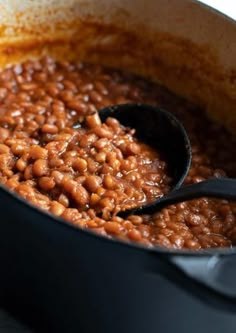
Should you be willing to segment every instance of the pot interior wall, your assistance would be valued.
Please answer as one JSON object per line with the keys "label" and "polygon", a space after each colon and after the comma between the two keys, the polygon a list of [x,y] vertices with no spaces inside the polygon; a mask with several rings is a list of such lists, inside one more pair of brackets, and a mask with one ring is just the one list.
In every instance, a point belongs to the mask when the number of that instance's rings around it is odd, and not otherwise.
{"label": "pot interior wall", "polygon": [[30,57],[36,57],[47,54],[62,59],[84,60],[124,69],[149,78],[162,84],[175,93],[183,96],[201,106],[213,117],[235,133],[236,129],[236,70],[234,60],[236,56],[235,40],[236,32],[236,23],[210,10],[194,1],[186,0],[171,0],[167,2],[165,0],[151,1],[147,4],[140,0],[134,2],[125,0],[103,0],[98,2],[90,0],[74,0],[62,1],[46,0],[38,2],[13,0],[0,1],[0,7],[2,18],[0,30],[0,65],[4,66],[10,63],[18,62]]}

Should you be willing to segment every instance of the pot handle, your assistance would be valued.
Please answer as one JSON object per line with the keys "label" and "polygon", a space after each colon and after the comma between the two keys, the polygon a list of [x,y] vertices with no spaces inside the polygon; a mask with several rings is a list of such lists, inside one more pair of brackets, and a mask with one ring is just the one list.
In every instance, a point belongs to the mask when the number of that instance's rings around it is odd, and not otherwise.
{"label": "pot handle", "polygon": [[158,271],[162,273],[166,279],[176,284],[186,291],[187,291],[194,295],[201,300],[218,309],[235,313],[236,311],[236,254],[222,255],[212,255],[214,256],[202,255],[197,256],[169,255],[158,255],[160,266],[157,265]]}

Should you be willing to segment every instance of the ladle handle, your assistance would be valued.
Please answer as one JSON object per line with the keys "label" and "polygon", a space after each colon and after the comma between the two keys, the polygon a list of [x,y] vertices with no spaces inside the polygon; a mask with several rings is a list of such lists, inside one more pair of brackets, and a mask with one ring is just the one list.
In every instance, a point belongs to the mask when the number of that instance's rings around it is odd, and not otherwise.
{"label": "ladle handle", "polygon": [[206,181],[201,182],[183,187],[170,193],[166,195],[162,198],[151,204],[137,209],[133,211],[133,213],[140,214],[151,214],[158,211],[163,208],[169,205],[175,204],[180,202],[185,201],[202,197],[209,197],[220,198],[228,200],[236,200],[236,179],[226,178],[214,178]]}
{"label": "ladle handle", "polygon": [[236,200],[236,179],[224,178],[214,178],[201,182],[183,187],[177,190],[172,192],[164,197],[161,201],[166,204],[173,204],[178,202],[183,201],[199,198],[204,196],[208,197],[223,198],[221,199]]}

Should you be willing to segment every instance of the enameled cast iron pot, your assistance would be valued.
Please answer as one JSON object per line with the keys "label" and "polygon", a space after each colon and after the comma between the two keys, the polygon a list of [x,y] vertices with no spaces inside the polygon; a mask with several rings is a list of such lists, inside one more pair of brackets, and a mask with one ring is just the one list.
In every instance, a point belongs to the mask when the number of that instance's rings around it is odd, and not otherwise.
{"label": "enameled cast iron pot", "polygon": [[[198,252],[168,250],[159,248],[149,249],[96,236],[90,232],[73,228],[62,221],[40,211],[0,185],[0,209],[1,213],[0,234],[0,304],[30,325],[38,332],[95,333],[149,333],[166,332],[236,333],[236,248]],[[73,58],[71,50],[83,44],[82,57],[120,67],[157,79],[174,91],[206,107],[211,115],[217,118],[234,131],[235,122],[235,83],[231,79],[234,70],[236,27],[235,23],[197,3],[189,0],[128,1],[100,1],[99,6],[95,0],[59,2],[48,0],[40,2],[43,6],[24,1],[0,1],[4,24],[14,28],[1,33],[0,60],[2,65],[17,60],[13,52],[18,49],[18,57],[24,59],[26,50],[20,54],[20,47],[23,40],[37,55],[46,51],[40,43],[47,44],[47,52],[54,54],[52,40],[68,39],[74,36],[74,41],[67,50]],[[75,31],[69,26],[58,25],[58,29],[45,30],[39,35],[39,25],[34,24],[34,30],[23,30],[26,20],[44,25],[55,24],[57,20],[77,18],[81,16],[90,21],[89,31],[81,20],[77,29],[82,27],[92,35],[77,44]],[[120,39],[117,29],[103,30],[98,22],[102,17],[101,13],[105,14],[103,24],[116,23],[127,30]],[[140,63],[139,55],[145,44],[152,45],[155,50]],[[145,39],[138,39],[137,45],[131,43],[130,36],[141,31],[140,26],[145,30]],[[21,22],[22,40],[18,40],[12,32]],[[118,55],[116,59],[105,52],[111,46]],[[51,9],[51,20],[44,13],[45,8]],[[59,53],[67,46],[56,48]],[[207,79],[203,72],[208,68]],[[221,73],[221,83],[216,82]],[[33,37],[38,43],[29,42]],[[159,40],[155,49],[154,40]],[[84,36],[81,29],[79,36]]]}

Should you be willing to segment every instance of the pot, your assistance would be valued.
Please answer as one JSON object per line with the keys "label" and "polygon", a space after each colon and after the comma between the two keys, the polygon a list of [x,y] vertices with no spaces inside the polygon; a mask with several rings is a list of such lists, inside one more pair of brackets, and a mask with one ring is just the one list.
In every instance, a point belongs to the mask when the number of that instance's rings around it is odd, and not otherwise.
{"label": "pot", "polygon": [[[58,218],[47,215],[4,187],[0,185],[0,200],[1,218],[0,229],[1,277],[0,303],[3,307],[25,322],[37,332],[73,332],[119,333],[124,332],[147,333],[197,332],[234,333],[236,324],[236,265],[236,248],[193,252],[169,250],[158,248],[153,249],[96,236],[92,232],[74,228]],[[0,7],[3,19],[0,37],[0,65],[4,65],[47,53],[59,58],[76,59],[79,53],[81,59],[122,68],[159,82],[175,92],[204,107],[210,116],[221,122],[234,133],[236,129],[235,101],[236,97],[235,64],[236,50],[234,46],[236,31],[236,23],[194,1],[186,0],[155,0],[144,4],[142,0],[132,2],[124,0],[115,1],[71,0],[65,2],[48,0],[35,3],[26,1],[0,1]]]}

